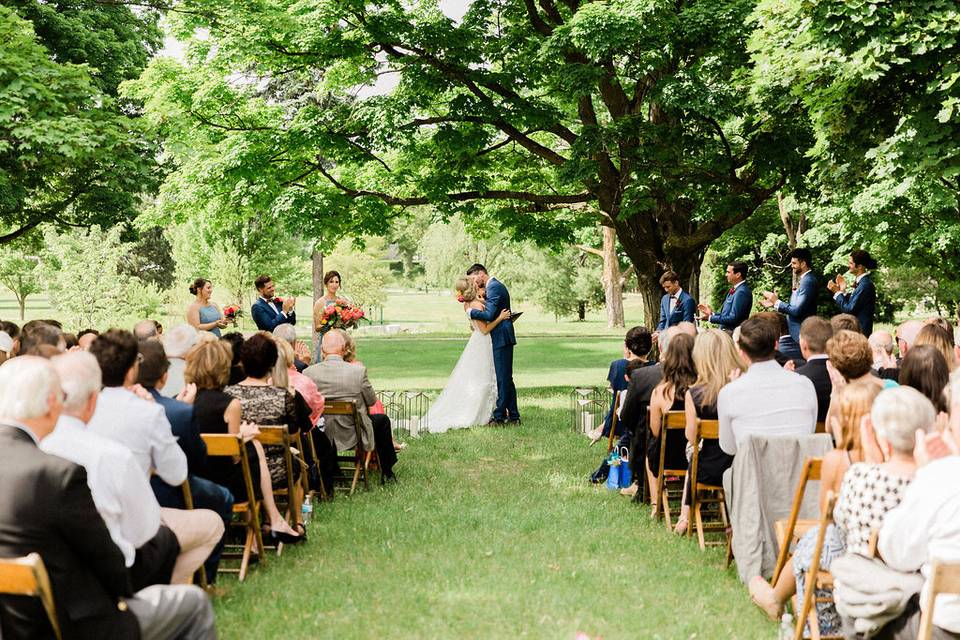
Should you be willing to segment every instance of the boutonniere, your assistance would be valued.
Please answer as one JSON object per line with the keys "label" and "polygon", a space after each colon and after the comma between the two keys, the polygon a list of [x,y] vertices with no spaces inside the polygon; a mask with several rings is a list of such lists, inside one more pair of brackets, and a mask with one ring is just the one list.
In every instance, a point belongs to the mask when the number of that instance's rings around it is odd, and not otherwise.
{"label": "boutonniere", "polygon": [[735,287],[731,287],[728,292],[728,295],[733,295],[735,291]]}
{"label": "boutonniere", "polygon": [[272,299],[275,304],[282,304],[283,302],[283,298],[279,297],[276,297]]}

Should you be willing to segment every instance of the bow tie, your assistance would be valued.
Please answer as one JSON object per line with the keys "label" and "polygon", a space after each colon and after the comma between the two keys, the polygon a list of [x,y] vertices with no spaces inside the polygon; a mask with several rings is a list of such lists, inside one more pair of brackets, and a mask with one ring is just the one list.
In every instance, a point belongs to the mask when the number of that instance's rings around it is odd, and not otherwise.
{"label": "bow tie", "polygon": [[672,295],[671,297],[670,295],[670,300],[671,300],[675,301],[678,300],[678,296],[676,295]]}

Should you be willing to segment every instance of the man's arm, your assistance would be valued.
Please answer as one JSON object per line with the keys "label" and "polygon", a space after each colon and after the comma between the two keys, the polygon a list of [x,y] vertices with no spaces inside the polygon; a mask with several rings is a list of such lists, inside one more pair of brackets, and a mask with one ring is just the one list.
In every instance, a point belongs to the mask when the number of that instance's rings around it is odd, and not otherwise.
{"label": "man's arm", "polygon": [[363,367],[363,374],[361,391],[364,400],[368,408],[374,405],[377,400],[376,394],[368,378],[366,367]]}
{"label": "man's arm", "polygon": [[928,491],[936,492],[935,488],[921,482],[922,472],[906,490],[903,498],[898,507],[886,513],[878,538],[878,551],[885,564],[898,571],[908,572],[917,571],[928,558],[929,525],[940,503],[923,494]]}
{"label": "man's arm", "polygon": [[96,575],[108,594],[115,597],[128,597],[133,595],[128,571],[122,554],[113,541],[103,520],[97,511],[89,489],[85,470],[78,465],[71,465],[70,471],[60,477],[59,504],[52,510],[57,520],[55,525],[59,530],[64,541],[77,555],[85,561],[88,569]]}
{"label": "man's arm", "polygon": [[667,324],[667,318],[669,307],[669,301],[666,306],[661,298],[660,313],[658,322],[656,327],[656,331],[662,331],[666,328]]}
{"label": "man's arm", "polygon": [[157,406],[158,411],[149,430],[152,462],[156,473],[164,482],[172,486],[179,486],[187,477],[188,469],[186,456],[174,436],[170,424],[161,408]]}
{"label": "man's arm", "polygon": [[795,304],[789,304],[779,300],[775,308],[779,311],[795,318],[805,314],[811,305],[815,306],[816,302],[817,288],[815,278],[805,278],[798,288]]}
{"label": "man's arm", "polygon": [[737,445],[732,426],[732,417],[729,406],[730,400],[724,397],[724,389],[722,389],[718,397],[717,401],[719,425],[719,443],[721,450],[730,455],[735,455],[737,452]]}
{"label": "man's arm", "polygon": [[479,320],[489,323],[494,321],[498,314],[497,310],[501,299],[504,293],[502,286],[497,281],[494,286],[487,289],[487,295],[484,310],[471,309],[470,314],[470,319]]}
{"label": "man's arm", "polygon": [[127,458],[119,471],[112,479],[115,494],[119,502],[120,510],[120,528],[124,539],[137,549],[156,535],[161,521],[160,508],[147,477],[143,475],[142,470],[132,455]]}
{"label": "man's arm", "polygon": [[855,288],[853,292],[845,294],[839,292],[833,296],[841,312],[855,315],[863,309],[869,301],[870,297],[868,290],[873,288],[872,282],[868,281],[862,286]]}

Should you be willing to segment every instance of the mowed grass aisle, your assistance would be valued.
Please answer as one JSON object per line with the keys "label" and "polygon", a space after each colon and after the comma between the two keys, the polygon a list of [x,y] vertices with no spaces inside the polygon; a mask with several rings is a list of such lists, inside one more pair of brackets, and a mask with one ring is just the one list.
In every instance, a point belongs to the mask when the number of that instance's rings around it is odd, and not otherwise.
{"label": "mowed grass aisle", "polygon": [[221,638],[573,638],[577,631],[605,638],[772,638],[777,630],[750,602],[746,591],[723,565],[723,553],[713,549],[703,555],[691,540],[676,538],[621,496],[584,481],[602,454],[598,446],[588,449],[584,437],[572,433],[564,390],[541,389],[520,394],[525,424],[519,428],[477,428],[412,439],[397,469],[400,483],[316,506],[308,544],[285,550],[282,558],[272,557],[240,586],[229,576],[221,581],[230,592],[216,603]]}

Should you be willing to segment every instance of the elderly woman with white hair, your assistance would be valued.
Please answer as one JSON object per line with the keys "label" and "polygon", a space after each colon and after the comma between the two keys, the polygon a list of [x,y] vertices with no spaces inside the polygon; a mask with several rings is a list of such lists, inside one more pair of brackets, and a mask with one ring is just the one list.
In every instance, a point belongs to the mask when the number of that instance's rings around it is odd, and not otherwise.
{"label": "elderly woman with white hair", "polygon": [[284,340],[293,348],[294,354],[294,358],[289,364],[299,372],[304,370],[312,363],[312,356],[309,349],[303,342],[298,339],[295,326],[287,323],[276,326],[272,333],[274,337]]}

